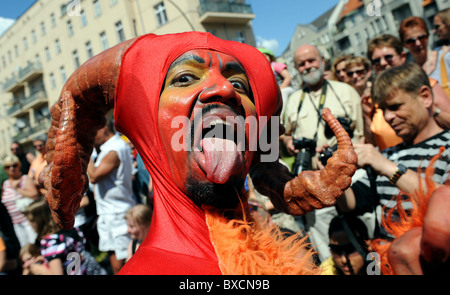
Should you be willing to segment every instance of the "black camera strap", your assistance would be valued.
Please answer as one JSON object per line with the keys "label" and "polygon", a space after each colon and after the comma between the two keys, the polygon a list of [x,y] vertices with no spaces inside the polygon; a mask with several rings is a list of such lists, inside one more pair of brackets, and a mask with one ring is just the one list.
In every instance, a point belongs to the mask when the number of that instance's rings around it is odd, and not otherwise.
{"label": "black camera strap", "polygon": [[342,107],[344,111],[346,117],[349,118],[350,118],[350,117],[347,111],[345,106],[338,95],[334,89],[331,84],[329,85],[331,89],[335,95]]}
{"label": "black camera strap", "polygon": [[316,129],[316,132],[314,136],[314,140],[317,141],[318,127],[320,123],[322,120],[322,112],[324,105],[326,97],[327,87],[328,83],[325,79],[324,81],[324,85],[322,87],[322,91],[319,102],[319,106],[317,108],[310,94],[310,91],[306,86],[303,90],[300,101],[297,113],[297,118],[295,122],[294,132],[293,130],[292,134],[295,134],[295,129],[297,125],[297,122],[300,111],[305,98],[305,94],[308,93],[308,95],[314,108],[315,108],[318,115],[318,121]]}

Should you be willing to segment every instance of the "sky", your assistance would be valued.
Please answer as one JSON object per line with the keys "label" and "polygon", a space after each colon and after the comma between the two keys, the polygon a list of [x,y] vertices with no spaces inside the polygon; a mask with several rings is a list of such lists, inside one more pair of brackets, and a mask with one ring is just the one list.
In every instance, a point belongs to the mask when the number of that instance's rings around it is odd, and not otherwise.
{"label": "sky", "polygon": [[[246,0],[250,4],[256,17],[252,22],[255,36],[258,46],[264,46],[270,49],[278,56],[286,49],[294,33],[295,29],[298,24],[309,24],[339,2],[339,0]],[[0,0],[0,34],[19,16],[33,4],[36,0]]]}

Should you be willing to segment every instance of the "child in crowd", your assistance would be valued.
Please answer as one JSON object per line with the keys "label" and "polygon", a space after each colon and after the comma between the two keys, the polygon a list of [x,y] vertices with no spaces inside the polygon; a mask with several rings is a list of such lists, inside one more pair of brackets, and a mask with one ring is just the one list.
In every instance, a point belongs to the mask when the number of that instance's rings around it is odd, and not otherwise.
{"label": "child in crowd", "polygon": [[128,253],[127,262],[135,252],[146,236],[149,230],[151,222],[152,216],[152,211],[150,207],[143,204],[139,204],[134,206],[128,210],[125,216],[128,226],[128,232],[132,240],[129,245],[128,249]]}
{"label": "child in crowd", "polygon": [[22,275],[31,275],[33,274],[30,269],[31,264],[44,264],[45,260],[43,256],[41,255],[40,250],[38,246],[34,244],[25,244],[21,249],[19,254],[19,258],[22,263]]}
{"label": "child in crowd", "polygon": [[32,263],[28,266],[30,273],[37,275],[48,275],[101,274],[106,274],[106,271],[96,262],[94,257],[89,252],[85,250],[85,240],[81,232],[76,228],[69,230],[61,230],[55,223],[51,215],[49,207],[45,200],[41,200],[31,203],[25,212],[26,215],[37,234],[37,241],[40,241],[40,252],[43,257],[44,264]]}

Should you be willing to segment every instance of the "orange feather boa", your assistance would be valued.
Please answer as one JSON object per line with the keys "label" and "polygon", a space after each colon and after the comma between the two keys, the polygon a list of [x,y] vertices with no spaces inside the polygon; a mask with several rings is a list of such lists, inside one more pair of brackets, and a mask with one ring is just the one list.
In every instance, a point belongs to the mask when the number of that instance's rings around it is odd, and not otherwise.
{"label": "orange feather boa", "polygon": [[314,252],[307,241],[307,237],[302,238],[297,235],[293,235],[285,238],[282,232],[277,227],[266,222],[261,224],[251,217],[247,206],[242,204],[241,210],[233,211],[237,218],[229,218],[225,217],[226,212],[209,207],[204,207],[211,240],[219,260],[219,267],[224,275],[313,275],[320,274],[321,270],[312,261],[312,256]]}

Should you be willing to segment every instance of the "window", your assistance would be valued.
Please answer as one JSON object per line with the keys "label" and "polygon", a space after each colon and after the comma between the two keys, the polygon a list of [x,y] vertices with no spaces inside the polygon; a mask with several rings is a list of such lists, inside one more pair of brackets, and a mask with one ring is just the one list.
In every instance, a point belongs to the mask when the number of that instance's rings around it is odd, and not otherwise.
{"label": "window", "polygon": [[27,50],[28,48],[28,42],[26,37],[24,37],[23,40],[24,46],[24,50]]}
{"label": "window", "polygon": [[52,27],[56,27],[56,21],[55,14],[53,13],[50,15]]}
{"label": "window", "polygon": [[45,48],[46,60],[49,61],[51,59],[50,52],[49,48],[47,47]]}
{"label": "window", "polygon": [[61,66],[60,68],[61,76],[63,82],[64,84],[67,80],[66,72],[64,66]]}
{"label": "window", "polygon": [[55,40],[56,52],[57,54],[61,53],[61,45],[59,39],[57,39]]}
{"label": "window", "polygon": [[102,14],[101,8],[100,4],[98,0],[94,0],[93,5],[94,3],[95,16],[98,17]]}
{"label": "window", "polygon": [[167,15],[166,14],[166,10],[163,2],[162,2],[154,6],[154,12],[156,16],[157,20],[158,26],[161,26],[167,23],[168,21]]}
{"label": "window", "polygon": [[73,27],[71,20],[70,19],[67,23],[67,25],[69,36],[70,37],[74,34]]}
{"label": "window", "polygon": [[32,30],[31,35],[32,35],[32,39],[33,43],[36,43],[37,41],[37,36],[35,30]]}
{"label": "window", "polygon": [[362,44],[363,42],[361,36],[359,32],[356,32],[355,35],[356,41],[358,45]]}
{"label": "window", "polygon": [[238,31],[237,34],[236,41],[240,42],[241,43],[245,43],[245,39],[244,34],[242,31]]}
{"label": "window", "polygon": [[116,5],[118,2],[117,0],[110,0],[110,5],[111,7]]}
{"label": "window", "polygon": [[87,52],[88,58],[90,58],[94,56],[91,42],[89,41],[85,43]]}
{"label": "window", "polygon": [[15,52],[16,57],[19,57],[19,52],[18,45],[16,45],[14,46]]}
{"label": "window", "polygon": [[83,27],[87,25],[87,19],[86,14],[84,10],[83,9],[80,13],[81,18],[82,26]]}
{"label": "window", "polygon": [[107,33],[103,32],[100,34],[101,42],[103,50],[105,50],[109,48],[109,46],[106,34]]}
{"label": "window", "polygon": [[379,32],[383,32],[384,29],[381,21],[380,18],[377,18],[375,21]]}
{"label": "window", "polygon": [[78,68],[80,66],[80,62],[79,57],[77,50],[73,51],[73,56],[75,64],[75,68]]}
{"label": "window", "polygon": [[45,24],[44,22],[41,22],[40,26],[41,24],[41,32],[42,36],[46,35],[46,31]]}
{"label": "window", "polygon": [[56,89],[56,81],[53,73],[50,73],[50,80],[52,89]]}
{"label": "window", "polygon": [[120,21],[115,24],[116,31],[118,35],[119,42],[122,42],[126,40],[125,37],[123,27],[121,21]]}

